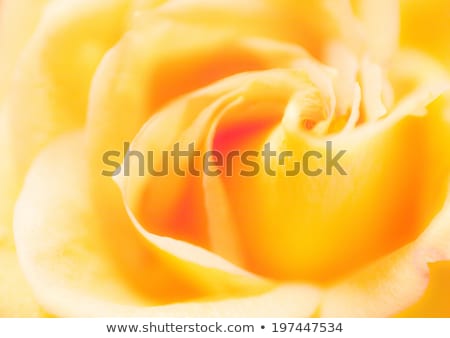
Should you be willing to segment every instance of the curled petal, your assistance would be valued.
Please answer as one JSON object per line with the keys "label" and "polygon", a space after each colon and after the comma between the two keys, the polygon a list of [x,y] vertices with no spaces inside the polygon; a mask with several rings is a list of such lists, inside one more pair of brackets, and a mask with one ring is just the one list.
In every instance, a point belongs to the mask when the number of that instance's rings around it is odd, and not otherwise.
{"label": "curled petal", "polygon": [[60,0],[51,2],[47,7],[41,21],[29,42],[24,49],[17,63],[5,106],[14,149],[13,158],[17,174],[21,177],[41,147],[45,146],[51,139],[65,131],[81,127],[85,120],[88,92],[92,76],[102,56],[117,40],[122,32],[127,11],[128,1],[123,0],[91,1]]}
{"label": "curled petal", "polygon": [[[414,239],[421,233],[442,205],[446,191],[442,184],[449,172],[448,148],[448,127],[439,108],[424,115],[425,107],[445,90],[445,85],[435,89],[425,89],[409,97],[393,111],[390,116],[373,124],[362,126],[351,132],[330,136],[332,147],[325,145],[327,137],[318,139],[297,131],[290,119],[283,120],[282,127],[276,128],[251,149],[261,149],[266,141],[278,154],[295,149],[297,153],[295,160],[301,162],[303,153],[314,151],[319,159],[311,165],[309,174],[295,169],[294,163],[280,164],[276,157],[271,164],[277,175],[267,175],[261,172],[253,177],[236,177],[223,179],[227,200],[225,204],[232,211],[247,266],[251,266],[257,273],[278,278],[302,278],[327,283],[340,276],[394,250]],[[345,151],[341,163],[344,173],[330,172],[325,160],[333,148],[336,152]],[[262,159],[258,162],[261,169],[266,166]],[[294,170],[297,174],[286,175],[287,170]],[[237,143],[245,140],[245,133]],[[234,145],[226,149],[237,149]]]}
{"label": "curled petal", "polygon": [[239,299],[240,308],[247,316],[274,315],[309,315],[314,312],[319,298],[317,289],[306,285],[291,285],[281,286],[233,269],[227,269],[225,264],[217,260],[211,260],[211,266],[200,266],[190,261],[189,251],[185,251],[180,257],[171,253],[178,244],[168,241],[166,246],[157,244],[164,243],[163,239],[145,243],[137,232],[122,233],[129,243],[134,238],[134,246],[127,247],[128,252],[119,252],[131,260],[135,251],[140,250],[140,270],[134,272],[147,288],[137,284],[115,255],[118,248],[110,248],[107,243],[108,235],[97,212],[93,208],[86,175],[89,171],[84,154],[82,135],[78,133],[66,136],[55,142],[42,152],[31,169],[16,208],[14,224],[18,255],[23,269],[39,302],[51,314],[62,316],[232,316],[236,314],[235,307]]}

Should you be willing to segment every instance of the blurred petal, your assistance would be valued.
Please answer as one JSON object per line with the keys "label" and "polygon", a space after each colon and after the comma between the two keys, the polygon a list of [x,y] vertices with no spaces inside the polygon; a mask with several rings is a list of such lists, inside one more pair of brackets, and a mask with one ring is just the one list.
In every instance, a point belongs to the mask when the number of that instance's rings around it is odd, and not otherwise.
{"label": "blurred petal", "polygon": [[65,131],[82,126],[85,119],[90,81],[99,61],[103,55],[117,40],[122,32],[128,4],[127,0],[106,0],[96,1],[60,0],[52,2],[47,6],[41,22],[24,50],[15,68],[14,77],[5,105],[14,148],[13,153],[16,173],[21,177],[40,148],[56,136]]}
{"label": "blurred petal", "polygon": [[[145,244],[134,231],[122,234],[128,242],[135,240],[135,247],[127,247],[128,252],[117,253],[108,245],[109,237],[108,229],[102,228],[98,215],[93,208],[86,175],[88,171],[81,133],[62,138],[43,151],[31,168],[16,208],[15,217],[15,233],[19,257],[21,264],[37,298],[46,310],[53,314],[61,316],[137,316],[183,315],[187,316],[204,315],[217,316],[234,314],[238,297],[245,315],[277,315],[279,310],[284,315],[309,315],[314,312],[318,301],[317,289],[307,286],[279,286],[235,269],[230,270],[219,260],[212,260],[210,266],[202,266],[188,262],[193,258],[187,250],[178,257],[164,251],[176,248],[177,244],[169,241],[167,247]],[[145,282],[146,290],[136,283],[115,255],[125,255],[132,259],[134,250],[141,250],[140,269],[134,273]],[[176,302],[189,302],[178,305],[154,306]],[[232,298],[222,302],[222,298]]]}
{"label": "blurred petal", "polygon": [[[0,238],[0,261],[2,269],[0,273],[0,317],[42,317],[47,316],[36,301],[30,286],[23,276],[23,272],[19,266],[17,256],[14,248],[11,247],[12,240],[3,238]],[[0,224],[0,228],[4,226],[4,224]]]}
{"label": "blurred petal", "polygon": [[50,0],[24,0],[20,1],[14,0],[2,0],[0,3],[0,51],[0,72],[1,76],[0,85],[0,103],[11,79],[12,71],[22,50],[34,31],[41,17],[44,8]]}
{"label": "blurred petal", "polygon": [[[194,24],[208,29],[220,27],[245,35],[262,36],[279,40],[293,42],[304,47],[316,57],[320,55],[326,41],[337,39],[341,39],[352,47],[359,46],[361,38],[361,28],[354,16],[349,2],[345,0],[330,1],[320,0],[312,2],[308,1],[274,0],[254,0],[238,3],[221,0],[217,0],[213,2],[206,0],[175,0],[166,2],[156,9],[157,14],[178,22]],[[145,22],[147,18],[143,15],[140,21]]]}
{"label": "blurred petal", "polygon": [[[47,1],[3,1],[1,7],[0,48],[2,52],[0,63],[2,78],[0,85],[0,100],[6,90],[6,96],[0,118],[0,147],[3,159],[0,164],[0,253],[2,265],[9,269],[2,269],[0,281],[0,314],[11,316],[41,316],[45,315],[35,301],[30,289],[18,265],[12,235],[12,210],[26,169],[36,153],[52,137],[65,130],[81,124],[84,119],[87,90],[90,81],[89,72],[93,71],[105,45],[112,42],[110,36],[116,34],[111,28],[119,21],[117,13],[123,7],[124,1],[90,2],[54,1],[47,7]],[[92,18],[100,13],[107,17],[100,20]],[[39,22],[44,11],[44,20]],[[96,24],[86,25],[90,21]]]}
{"label": "blurred petal", "polygon": [[430,54],[445,65],[450,72],[450,45],[449,41],[450,31],[450,3],[446,0],[432,0],[428,1],[418,0],[401,0],[400,4],[401,22],[400,37],[401,45],[416,48]]}
{"label": "blurred petal", "polygon": [[[433,317],[431,318],[442,317],[446,318],[450,317],[450,291],[448,286],[450,285],[450,260],[448,261],[444,261],[428,264],[429,272],[429,282],[427,288],[421,298],[414,304],[405,310],[396,315],[396,317]],[[446,223],[450,225],[450,220]]]}
{"label": "blurred petal", "polygon": [[12,230],[12,213],[16,195],[17,185],[14,181],[13,170],[10,165],[11,148],[8,137],[9,133],[4,122],[5,114],[0,110],[0,152],[2,156],[0,163],[0,264],[0,317],[22,317],[43,316],[44,314],[36,303],[30,287],[24,277],[17,260]]}
{"label": "blurred petal", "polygon": [[396,101],[400,101],[407,95],[421,87],[434,85],[449,82],[450,77],[450,73],[446,71],[445,67],[434,58],[422,51],[411,49],[401,49],[394,55],[388,68],[387,69],[387,75],[392,87]]}
{"label": "blurred petal", "polygon": [[130,141],[145,121],[159,108],[170,100],[191,90],[200,88],[229,75],[252,70],[288,66],[285,53],[273,53],[270,49],[262,50],[257,46],[241,45],[240,42],[256,37],[291,43],[301,46],[313,55],[319,57],[330,39],[342,40],[350,48],[360,45],[360,28],[347,1],[335,1],[293,2],[289,0],[254,0],[238,3],[221,0],[211,1],[186,0],[156,1],[141,0],[133,3],[130,29],[120,42],[104,59],[94,79],[89,110],[88,133],[93,146],[93,160],[98,169],[100,156],[107,150],[115,149],[125,141]]}
{"label": "blurred petal", "polygon": [[[381,259],[349,277],[331,288],[325,294],[320,313],[323,317],[381,317],[395,315],[399,312],[405,316],[424,316],[441,313],[449,313],[449,303],[444,303],[448,293],[445,282],[448,281],[448,263],[440,263],[431,270],[431,279],[428,290],[423,298],[419,301],[426,288],[430,277],[427,263],[444,261],[450,259],[450,198],[441,211],[422,235],[414,242]],[[404,313],[400,312],[409,307]],[[442,294],[436,293],[443,290]],[[429,299],[434,295],[434,299]]]}
{"label": "blurred petal", "polygon": [[351,0],[353,8],[357,16],[361,21],[364,28],[366,46],[365,47],[372,60],[380,64],[385,64],[390,58],[398,46],[399,26],[399,7],[398,0]]}

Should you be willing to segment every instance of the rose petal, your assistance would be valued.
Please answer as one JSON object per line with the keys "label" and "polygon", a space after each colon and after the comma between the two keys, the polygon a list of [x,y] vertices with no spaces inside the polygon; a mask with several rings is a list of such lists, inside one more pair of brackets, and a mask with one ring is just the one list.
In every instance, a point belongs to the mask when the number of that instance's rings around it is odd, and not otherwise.
{"label": "rose petal", "polygon": [[[203,238],[209,234],[214,243],[213,237],[226,239],[220,252],[229,259],[258,273],[279,278],[306,278],[324,282],[343,274],[408,242],[416,237],[438,209],[445,193],[439,183],[448,172],[448,161],[442,159],[438,149],[445,149],[447,128],[442,122],[442,114],[423,115],[424,108],[447,88],[445,84],[421,90],[405,98],[385,120],[361,128],[350,134],[341,134],[333,138],[335,149],[350,150],[350,156],[341,163],[354,172],[348,175],[311,177],[300,175],[293,177],[257,175],[251,178],[243,178],[235,175],[224,184],[228,201],[213,205],[226,205],[232,213],[217,211],[224,217],[218,226],[211,226],[215,220],[209,216],[209,232],[205,233],[202,203],[202,194],[181,195],[187,180],[176,175],[157,178],[139,173],[136,161],[130,177],[124,177],[126,200],[137,219],[148,231],[189,240],[175,230],[177,225],[183,227],[186,233],[191,233],[192,225],[202,225]],[[235,89],[211,105],[212,111],[203,108],[211,99],[211,88],[200,91],[207,99],[200,98],[189,106],[182,100],[157,115],[141,132],[132,149],[142,152],[167,150],[178,141],[185,149],[190,141],[202,145],[205,131],[210,129],[212,116],[226,110],[235,110],[233,118],[217,130],[239,130],[248,118],[252,100],[247,107],[231,99],[247,96],[259,91],[256,80],[255,86],[248,90]],[[300,106],[294,109],[287,108],[283,122],[283,129],[278,128],[267,138],[277,150],[316,151],[325,152],[324,143],[298,132],[298,119],[294,112],[304,113],[310,104],[323,108],[323,103],[315,102],[308,93],[305,101],[299,100]],[[289,98],[291,90],[302,90],[301,79],[289,90],[289,75],[278,79],[269,77],[275,87],[265,94],[253,94],[260,97],[261,105],[254,109],[259,110],[259,122],[264,120],[265,113],[264,106],[278,89]],[[233,146],[219,146],[224,155],[230,150],[239,148],[246,136],[244,132],[238,132],[220,141],[234,140]],[[198,210],[189,216],[172,212],[183,209],[173,202],[182,200],[197,201],[187,209]],[[189,192],[201,190],[198,182],[189,186]],[[387,196],[392,202],[381,201],[385,189],[391,189]],[[214,200],[214,190],[210,190],[204,200]],[[325,206],[323,212],[317,212],[315,201]],[[199,115],[197,122],[191,122],[202,109],[209,113]],[[432,168],[422,167],[429,161],[437,164]],[[413,147],[410,139],[414,133],[417,141]],[[371,224],[361,228],[362,222],[367,223],[367,214]],[[224,226],[224,219],[236,224]],[[264,137],[259,142],[257,149],[265,142]],[[405,212],[412,207],[417,213]],[[165,217],[170,211],[175,218]],[[420,153],[422,163],[415,160]],[[373,211],[373,204],[381,210]],[[359,187],[360,193],[355,193],[355,187]],[[223,188],[216,192],[223,195]],[[346,244],[343,252],[341,241]],[[214,209],[223,209],[209,204]],[[375,167],[377,175],[372,175]],[[410,182],[418,182],[412,187]],[[210,215],[216,214],[207,209]]]}
{"label": "rose petal", "polygon": [[[149,116],[168,101],[195,88],[200,88],[232,74],[258,69],[291,67],[295,61],[309,56],[304,50],[295,46],[266,39],[239,37],[224,31],[211,30],[198,27],[163,21],[156,21],[149,29],[132,31],[104,58],[94,78],[87,127],[89,154],[94,175],[111,168],[105,164],[104,157],[111,151],[117,151],[118,155],[114,159],[121,163],[125,152],[124,143],[132,140]],[[203,215],[198,210],[202,208],[195,203],[200,197],[176,199],[186,201],[192,205],[183,204],[174,208],[186,210],[197,210],[195,215],[186,215],[185,219],[192,219],[194,224],[203,222],[195,220]],[[96,199],[98,208],[105,211],[105,217],[118,218],[112,215],[117,208],[109,202],[115,198],[106,200],[100,198]],[[108,191],[112,195],[117,191],[107,176],[102,180],[96,180],[99,186],[94,187],[93,191]],[[157,215],[153,214],[155,224],[160,214],[167,220],[177,216],[167,208],[155,209]],[[202,242],[201,229],[194,231],[193,227],[186,227],[185,234]],[[158,131],[164,133],[173,129],[171,121],[168,126]],[[171,187],[162,188],[168,201]],[[202,107],[192,107],[195,116]],[[183,55],[183,63],[178,62],[180,55]],[[162,148],[167,145],[159,145],[157,149]],[[192,181],[183,187],[196,183]],[[158,197],[160,206],[162,201]]]}
{"label": "rose petal", "polygon": [[3,95],[8,87],[9,82],[11,77],[12,71],[17,61],[18,57],[24,46],[32,34],[41,16],[42,12],[49,0],[26,0],[22,1],[10,0],[3,0],[0,4],[0,49],[2,52],[0,55],[0,74],[2,74],[2,78],[0,82],[0,102],[2,101]]}
{"label": "rose petal", "polygon": [[[196,25],[190,25],[164,20],[154,17],[151,26],[132,30],[104,58],[94,78],[89,108],[87,129],[93,165],[100,171],[105,165],[99,161],[105,151],[116,149],[122,150],[124,141],[130,142],[148,118],[171,100],[192,91],[206,86],[225,77],[242,72],[275,68],[287,68],[295,66],[296,61],[309,57],[308,53],[298,46],[269,39],[249,37],[230,32],[225,29],[205,29]],[[184,62],[179,62],[181,56]]]}
{"label": "rose petal", "polygon": [[398,45],[399,31],[399,0],[351,0],[353,8],[357,16],[362,22],[364,28],[366,47],[365,48],[373,61],[379,64],[384,65],[390,58],[395,51]]}
{"label": "rose petal", "polygon": [[[321,0],[312,2],[304,1],[278,0],[251,0],[244,3],[231,3],[225,0],[217,0],[213,2],[206,0],[177,0],[166,2],[157,9],[157,14],[177,22],[192,23],[210,29],[214,27],[225,27],[229,30],[233,30],[239,34],[262,36],[279,40],[293,42],[304,47],[317,57],[321,54],[324,42],[335,39],[341,39],[353,47],[360,44],[361,34],[361,28],[353,15],[351,6],[348,1],[331,1]],[[146,21],[145,14],[140,20]],[[230,21],[235,24],[230,26]]]}
{"label": "rose petal", "polygon": [[[0,241],[0,260],[1,264],[0,281],[0,317],[45,317],[46,313],[42,309],[36,301],[31,289],[28,283],[24,277],[21,269],[19,265],[15,249],[10,247],[12,241],[8,244],[3,237]],[[5,225],[0,224],[0,228]]]}
{"label": "rose petal", "polygon": [[[326,292],[321,306],[320,315],[326,317],[354,317],[358,316],[365,317],[381,317],[394,315],[412,305],[411,312],[403,312],[406,316],[414,314],[426,315],[426,300],[423,308],[412,306],[421,296],[425,290],[429,281],[429,273],[427,263],[450,260],[450,198],[446,204],[427,229],[414,243],[408,245],[385,257],[347,278],[331,288]],[[434,308],[435,313],[440,310],[449,311],[448,303],[440,308]],[[446,297],[448,291],[444,291],[439,297]]]}
{"label": "rose petal", "polygon": [[5,108],[9,116],[14,148],[13,157],[19,176],[24,175],[26,169],[37,152],[54,137],[67,130],[79,127],[84,123],[90,82],[98,63],[103,55],[117,40],[122,32],[128,4],[123,0],[80,1],[76,0],[61,0],[52,2],[47,6],[41,22],[18,60]]}
{"label": "rose petal", "polygon": [[[99,168],[98,158],[106,151],[121,146],[124,140],[129,141],[152,114],[165,103],[176,96],[209,84],[224,77],[243,71],[288,66],[286,57],[260,47],[244,46],[229,40],[245,40],[256,37],[263,37],[277,41],[290,42],[302,47],[319,57],[329,39],[341,39],[351,48],[360,44],[360,28],[352,13],[351,7],[347,1],[330,2],[326,1],[304,2],[265,0],[253,0],[238,4],[220,0],[212,3],[207,1],[138,1],[133,4],[130,29],[119,44],[104,59],[94,80],[88,122],[89,136],[93,146],[93,159]],[[181,56],[184,62],[178,62]]]}
{"label": "rose petal", "polygon": [[[279,152],[295,150],[294,160],[301,161],[303,152],[315,150],[322,154],[322,159],[315,162],[312,170],[319,168],[324,170],[321,175],[314,176],[301,172],[294,176],[286,176],[285,171],[293,167],[280,165],[275,157],[271,163],[277,174],[272,176],[263,173],[250,178],[232,178],[225,183],[228,199],[226,203],[233,214],[248,269],[263,275],[280,278],[305,279],[321,282],[328,282],[409,242],[418,236],[441,206],[445,193],[442,183],[449,171],[448,141],[449,129],[439,109],[422,116],[414,116],[414,110],[424,112],[424,107],[445,90],[445,85],[435,89],[426,89],[409,97],[393,111],[389,117],[372,124],[361,126],[350,133],[344,133],[330,137],[334,151],[347,150],[340,164],[349,175],[325,175],[325,142],[327,138],[317,139],[295,131],[295,125],[287,122],[273,132],[264,142],[270,142],[272,149]],[[265,167],[261,158],[260,168]]]}
{"label": "rose petal", "polygon": [[450,45],[447,38],[450,34],[450,6],[448,1],[444,0],[420,1],[422,0],[400,0],[401,9],[400,14],[401,31],[400,39],[401,45],[418,49],[428,53],[446,65],[448,71],[450,71]]}
{"label": "rose petal", "polygon": [[[228,37],[228,35],[206,33],[202,30],[177,25],[163,26],[160,32],[150,32],[121,45],[106,57],[94,81],[88,128],[89,149],[94,175],[111,167],[105,165],[104,158],[108,151],[115,151],[119,153],[114,159],[118,162],[124,158],[124,142],[133,138],[148,114],[158,106],[148,96],[148,92],[154,92],[151,97],[158,98],[176,96],[193,86],[201,87],[219,77],[242,71],[246,72],[254,68],[290,67],[296,62],[307,57],[306,52],[298,47],[265,39]],[[183,180],[183,188],[173,189],[180,178],[167,177],[158,179],[159,183],[153,182],[155,204],[149,195],[147,201],[149,205],[159,205],[145,213],[146,217],[152,219],[153,232],[159,227],[159,233],[169,233],[163,231],[166,223],[175,224],[179,213],[172,210],[184,210],[184,224],[176,230],[183,233],[183,239],[193,241],[197,244],[204,242],[205,232],[202,228],[206,215],[202,210],[203,199],[200,194],[179,198],[178,194],[187,194],[196,190],[187,188],[193,185],[201,186],[201,180]],[[181,119],[174,117],[176,110],[186,109],[182,103],[170,108],[173,112],[156,120],[158,128],[151,127],[148,133],[153,139],[151,146],[139,148],[145,155],[150,148],[156,152],[171,148],[176,141],[176,135],[189,125],[205,107],[227,90],[221,89],[215,92],[207,90],[194,95],[196,99],[189,103],[189,115]],[[117,188],[111,186],[108,176],[99,181],[102,185],[93,190],[102,192],[107,189],[113,195]],[[188,43],[180,39],[181,33],[191,29],[194,37],[199,34],[202,38]],[[122,46],[132,58],[131,63],[127,58],[122,65],[117,65],[122,59],[119,53]],[[107,204],[109,200],[99,202],[101,208],[108,214],[117,207]],[[175,62],[168,62],[175,55],[177,59],[181,53],[186,61],[175,67]],[[174,50],[160,52],[167,43],[168,39],[174,42],[170,44]],[[117,79],[126,79],[119,83],[115,79],[109,81],[111,74],[119,74]],[[228,81],[227,88],[240,84],[236,78],[232,83]],[[210,72],[212,64],[219,65],[218,70]],[[169,202],[172,198],[182,204],[176,206]],[[165,76],[164,80],[155,74],[156,70]],[[206,134],[207,125],[202,124],[201,130]],[[153,44],[142,43],[151,39],[156,39]],[[167,79],[177,81],[173,86]],[[152,79],[149,88],[147,76]],[[136,48],[136,52],[129,53],[131,49]],[[148,64],[143,68],[142,63]],[[245,80],[246,75],[240,77]],[[148,104],[142,103],[149,100]]]}
{"label": "rose petal", "polygon": [[[49,295],[49,300],[52,304],[53,313],[57,313],[60,317],[150,317],[154,318],[163,317],[228,317],[309,317],[314,314],[320,299],[318,289],[310,286],[288,285],[283,285],[259,296],[234,298],[213,302],[197,302],[181,303],[161,306],[143,307],[121,305],[99,301],[98,299],[88,297],[84,294],[79,292],[67,293],[60,292],[57,288],[54,293]],[[73,307],[67,307],[67,304],[81,304],[84,308]],[[60,298],[56,299],[60,295],[64,296],[64,305]]]}
{"label": "rose petal", "polygon": [[450,261],[440,261],[442,262],[428,263],[429,273],[429,280],[427,288],[422,296],[418,301],[408,308],[395,315],[397,317],[430,317],[434,318],[439,317],[443,317],[447,318],[450,317],[450,291],[448,287],[450,283]]}
{"label": "rose petal", "polygon": [[[39,302],[52,314],[64,316],[148,316],[175,315],[194,316],[198,315],[231,316],[236,313],[235,306],[238,298],[245,315],[277,315],[279,311],[283,315],[309,315],[314,311],[318,301],[317,290],[311,287],[298,285],[279,287],[255,277],[234,272],[230,273],[220,269],[224,265],[216,261],[213,268],[201,267],[184,260],[190,258],[187,250],[183,258],[177,258],[155,246],[136,241],[134,246],[129,246],[127,255],[132,259],[134,250],[147,250],[141,253],[140,270],[135,272],[148,288],[144,290],[136,284],[108,245],[109,238],[93,208],[86,175],[89,171],[84,154],[84,148],[81,133],[62,138],[43,151],[31,169],[16,208],[15,217],[15,234],[20,262]],[[122,234],[128,243],[139,237],[134,231]],[[189,298],[196,302],[162,306],[153,306],[163,303],[182,302]],[[224,297],[233,299],[221,301]]]}
{"label": "rose petal", "polygon": [[394,95],[397,101],[401,100],[407,95],[421,87],[426,86],[430,86],[449,81],[450,75],[446,70],[444,66],[428,55],[421,51],[409,49],[402,49],[395,54],[391,61],[390,65],[387,69],[388,73],[388,77],[394,91]]}
{"label": "rose petal", "polygon": [[[209,241],[220,243],[213,238],[224,229],[215,223],[221,219],[213,216],[215,207],[210,201],[213,197],[214,191],[203,191],[202,183],[207,184],[207,178],[200,174],[197,178],[191,173],[181,175],[174,172],[173,158],[167,165],[167,175],[156,176],[148,172],[147,167],[149,162],[157,171],[161,171],[163,151],[170,151],[177,142],[181,149],[187,149],[189,144],[194,144],[196,148],[205,151],[212,150],[205,142],[213,130],[212,125],[223,115],[227,117],[226,125],[221,126],[217,132],[229,129],[243,128],[234,138],[239,143],[242,135],[272,128],[281,120],[285,106],[296,92],[309,93],[307,89],[312,83],[304,70],[272,70],[242,74],[231,77],[184,97],[168,106],[153,117],[142,129],[133,142],[131,151],[146,155],[149,150],[154,157],[143,162],[134,156],[124,163],[116,179],[120,182],[126,202],[137,221],[137,225],[141,225],[149,232],[184,240],[211,249]],[[227,150],[219,144],[220,149],[214,144],[215,150],[220,150],[225,157]],[[205,200],[213,209],[205,210],[204,206]],[[234,139],[224,135],[224,141]],[[241,144],[236,144],[237,148],[241,150]],[[225,250],[229,255],[232,250]],[[252,127],[256,120],[258,125]],[[184,212],[185,207],[190,213]],[[244,129],[248,126],[254,129]],[[210,214],[208,221],[206,213]]]}
{"label": "rose petal", "polygon": [[8,139],[9,133],[4,122],[5,114],[0,109],[0,152],[4,160],[0,161],[0,262],[1,266],[0,273],[0,317],[37,316],[45,315],[35,301],[30,288],[25,279],[22,272],[19,267],[15,250],[12,228],[12,212],[18,187],[18,183],[15,178],[14,172],[11,166],[11,162],[5,159],[10,158],[11,147]]}

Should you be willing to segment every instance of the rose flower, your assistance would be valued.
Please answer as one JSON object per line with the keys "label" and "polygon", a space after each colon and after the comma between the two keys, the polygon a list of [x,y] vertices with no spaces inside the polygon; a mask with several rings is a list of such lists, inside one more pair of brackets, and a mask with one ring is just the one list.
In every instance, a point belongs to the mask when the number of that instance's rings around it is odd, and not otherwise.
{"label": "rose flower", "polygon": [[337,1],[252,0],[240,2],[220,0],[5,0],[0,3],[0,69],[0,151],[0,316],[326,316],[450,316],[450,249],[450,49],[450,9],[446,1],[341,0]]}

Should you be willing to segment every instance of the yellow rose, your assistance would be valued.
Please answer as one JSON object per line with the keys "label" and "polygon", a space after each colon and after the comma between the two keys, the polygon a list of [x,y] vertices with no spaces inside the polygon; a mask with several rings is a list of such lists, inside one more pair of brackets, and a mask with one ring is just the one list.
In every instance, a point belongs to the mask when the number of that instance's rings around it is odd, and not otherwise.
{"label": "yellow rose", "polygon": [[[7,0],[0,3],[1,84],[0,143],[2,158],[0,165],[0,316],[450,316],[450,245],[450,84],[448,51],[449,9],[445,1],[353,1],[252,0],[243,2],[219,0],[57,0],[53,1]],[[192,173],[191,164],[203,169],[201,158],[164,161],[164,152],[192,146],[203,155],[212,150],[228,159],[214,167],[220,174]],[[144,174],[141,159],[150,152],[155,171],[169,164],[168,175]],[[249,163],[240,158],[229,159],[235,151],[253,153],[253,168],[272,168],[245,175]],[[267,144],[275,154],[293,152],[286,161],[261,155]],[[285,172],[301,162],[304,171],[291,176]],[[304,162],[306,153],[315,160]]]}

